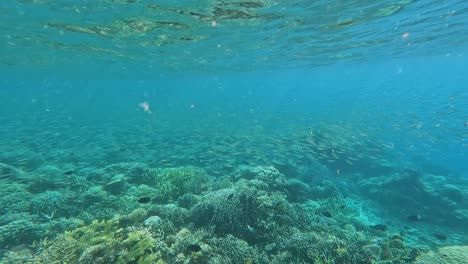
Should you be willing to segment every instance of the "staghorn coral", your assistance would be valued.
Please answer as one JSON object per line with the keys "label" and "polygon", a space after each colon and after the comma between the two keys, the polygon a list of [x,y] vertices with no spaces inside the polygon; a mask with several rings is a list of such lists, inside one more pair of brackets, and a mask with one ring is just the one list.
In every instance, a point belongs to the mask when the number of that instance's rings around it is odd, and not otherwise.
{"label": "staghorn coral", "polygon": [[120,227],[117,220],[109,220],[100,222],[96,221],[86,226],[78,228],[70,232],[66,232],[51,240],[45,239],[35,246],[37,252],[33,257],[41,263],[130,263],[134,262],[143,263],[151,263],[151,260],[161,258],[156,256],[158,241],[148,229],[144,228],[130,228],[124,229]]}
{"label": "staghorn coral", "polygon": [[136,262],[141,263],[151,263],[150,260],[155,260],[161,258],[158,252],[158,242],[151,231],[146,228],[131,228],[129,233],[119,246],[120,250],[119,257],[117,263],[132,263]]}
{"label": "staghorn coral", "polygon": [[34,257],[42,263],[77,263],[78,259],[80,247],[76,240],[64,234],[62,234],[53,239],[54,240],[45,239],[40,242],[38,246],[41,249],[39,254],[36,254]]}
{"label": "staghorn coral", "polygon": [[34,254],[28,249],[22,249],[20,250],[14,251],[10,251],[6,252],[4,256],[0,259],[2,264],[26,264],[26,263],[30,264],[34,263],[34,264],[38,263],[39,264],[40,260],[36,257],[32,255]]}

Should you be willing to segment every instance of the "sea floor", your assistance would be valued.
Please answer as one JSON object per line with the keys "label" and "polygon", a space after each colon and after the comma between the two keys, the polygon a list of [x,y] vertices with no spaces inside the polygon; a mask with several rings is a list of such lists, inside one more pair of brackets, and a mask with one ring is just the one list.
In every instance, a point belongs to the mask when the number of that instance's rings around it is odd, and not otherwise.
{"label": "sea floor", "polygon": [[103,130],[98,133],[87,134],[75,128],[74,133],[34,133],[34,141],[25,133],[3,138],[0,166],[0,263],[305,263],[467,263],[468,255],[468,192],[468,182],[444,169],[424,169],[390,152],[386,145],[364,131],[327,124],[313,129],[296,129],[277,134],[253,133],[203,133],[195,128],[190,132],[156,133],[142,138],[142,131],[124,132]]}

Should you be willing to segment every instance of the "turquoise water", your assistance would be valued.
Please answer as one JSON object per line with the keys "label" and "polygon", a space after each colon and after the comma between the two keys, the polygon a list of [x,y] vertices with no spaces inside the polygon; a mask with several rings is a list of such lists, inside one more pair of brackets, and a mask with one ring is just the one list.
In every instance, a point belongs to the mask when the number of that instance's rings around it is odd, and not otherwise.
{"label": "turquoise water", "polygon": [[468,163],[468,77],[466,70],[468,4],[463,1],[288,1],[186,1],[177,4],[170,1],[107,0],[87,2],[35,0],[1,2],[0,105],[0,263],[465,263],[468,258]]}

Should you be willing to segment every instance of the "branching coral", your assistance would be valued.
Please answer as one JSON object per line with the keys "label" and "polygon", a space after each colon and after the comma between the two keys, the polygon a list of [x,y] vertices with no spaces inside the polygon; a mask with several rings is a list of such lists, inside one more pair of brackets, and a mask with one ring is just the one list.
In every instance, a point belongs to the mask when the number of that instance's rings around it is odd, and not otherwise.
{"label": "branching coral", "polygon": [[157,196],[162,200],[167,201],[176,199],[185,193],[191,192],[194,193],[200,193],[204,189],[203,184],[206,180],[206,173],[201,169],[194,167],[181,167],[177,168],[168,168],[157,170],[156,183],[156,188],[158,192]]}
{"label": "branching coral", "polygon": [[192,218],[197,226],[202,226],[208,224],[216,227],[216,232],[222,234],[233,233],[243,235],[250,232],[249,227],[254,227],[256,224],[257,209],[259,205],[256,196],[255,190],[248,188],[236,189],[223,189],[210,193],[202,198],[193,208],[191,212]]}
{"label": "branching coral", "polygon": [[256,253],[254,248],[250,247],[247,242],[239,239],[231,235],[227,235],[226,237],[216,238],[209,240],[210,244],[215,245],[214,251],[220,255],[226,257],[226,264],[246,263],[249,260],[255,258]]}
{"label": "branching coral", "polygon": [[36,245],[37,252],[33,257],[41,263],[105,263],[154,263],[149,260],[159,259],[157,238],[148,229],[142,228],[121,228],[117,220],[100,221],[96,221],[87,226],[82,227],[69,232],[64,233],[51,240],[45,239]]}

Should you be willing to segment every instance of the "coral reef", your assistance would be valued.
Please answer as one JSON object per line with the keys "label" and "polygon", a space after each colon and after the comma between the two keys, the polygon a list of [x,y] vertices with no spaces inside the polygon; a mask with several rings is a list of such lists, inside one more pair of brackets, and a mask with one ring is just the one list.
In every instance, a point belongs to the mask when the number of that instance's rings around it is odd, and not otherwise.
{"label": "coral reef", "polygon": [[437,264],[435,263],[442,264],[468,264],[468,246],[448,246],[439,248],[437,252],[431,251],[421,255],[416,259],[415,264]]}
{"label": "coral reef", "polygon": [[360,190],[387,211],[403,220],[410,222],[414,222],[444,226],[457,226],[462,227],[468,225],[468,216],[462,212],[468,208],[468,196],[461,190],[468,187],[466,184],[458,183],[455,187],[447,177],[425,174],[411,170],[406,170],[398,174],[395,174],[389,177],[376,177],[359,180]]}
{"label": "coral reef", "polygon": [[156,170],[156,174],[155,178],[156,182],[157,196],[159,200],[164,201],[171,201],[176,199],[180,196],[186,193],[199,193],[205,189],[207,180],[206,173],[204,170],[194,167],[180,167],[178,168],[167,168]]}
{"label": "coral reef", "polygon": [[5,263],[90,263],[152,263],[151,261],[157,258],[156,253],[157,247],[156,240],[150,232],[143,228],[132,228],[124,229],[120,227],[118,221],[114,220],[100,222],[96,221],[88,225],[60,235],[51,240],[42,240],[36,247],[36,252],[30,252],[29,260],[22,262],[24,256],[16,256],[12,254],[7,255],[4,259]]}
{"label": "coral reef", "polygon": [[[1,263],[168,263],[205,264],[228,263],[403,263],[421,262],[430,257],[445,259],[448,249],[452,250],[453,259],[462,252],[460,248],[441,248],[437,254],[415,244],[408,232],[376,222],[371,224],[362,215],[361,208],[365,205],[343,195],[333,181],[316,179],[308,181],[288,177],[272,166],[240,166],[224,176],[210,177],[205,170],[194,167],[181,167],[156,169],[137,163],[120,163],[100,169],[82,172],[88,180],[80,187],[81,193],[62,189],[44,190],[32,196],[26,191],[19,191],[20,198],[17,205],[9,204],[2,209],[8,216],[1,216],[0,242],[10,246],[3,248]],[[418,190],[422,197],[428,198],[429,193],[437,192],[456,204],[464,203],[464,197],[455,186],[447,184],[440,189],[429,191],[429,187],[417,183],[419,178],[401,177],[412,183],[408,190]],[[367,194],[382,203],[403,180],[395,177],[377,185],[374,178],[367,182]],[[25,190],[23,185],[10,185],[16,190]],[[28,204],[20,202],[27,197],[32,202]],[[16,200],[7,194],[3,199]],[[32,245],[24,248],[24,243]]]}

